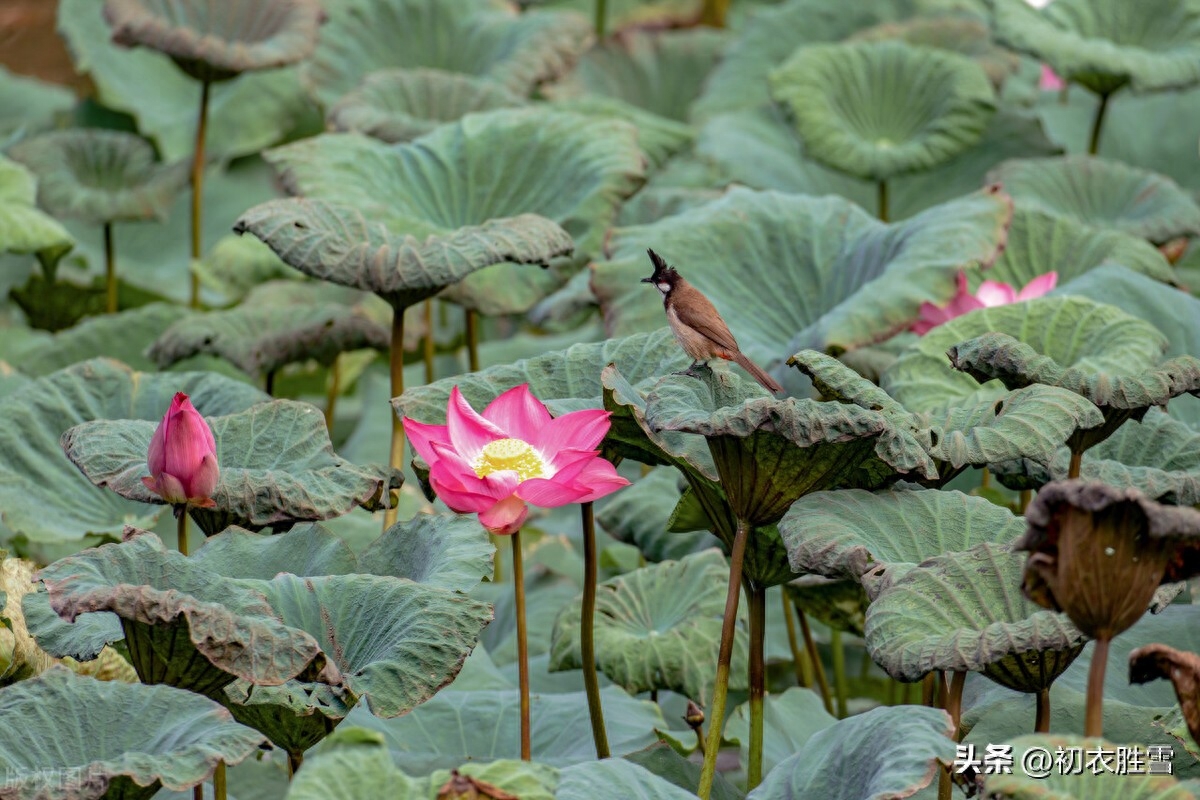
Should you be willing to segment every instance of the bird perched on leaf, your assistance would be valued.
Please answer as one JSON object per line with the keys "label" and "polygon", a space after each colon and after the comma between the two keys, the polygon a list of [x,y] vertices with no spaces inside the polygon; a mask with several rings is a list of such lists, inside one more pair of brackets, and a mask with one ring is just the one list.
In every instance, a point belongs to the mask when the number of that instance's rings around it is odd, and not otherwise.
{"label": "bird perched on leaf", "polygon": [[658,254],[649,248],[647,252],[654,267],[654,273],[640,282],[653,284],[662,293],[664,306],[670,327],[680,345],[694,360],[689,370],[714,358],[718,358],[735,362],[744,369],[767,390],[773,393],[780,393],[784,388],[743,354],[729,328],[711,302],[697,289],[690,284]]}

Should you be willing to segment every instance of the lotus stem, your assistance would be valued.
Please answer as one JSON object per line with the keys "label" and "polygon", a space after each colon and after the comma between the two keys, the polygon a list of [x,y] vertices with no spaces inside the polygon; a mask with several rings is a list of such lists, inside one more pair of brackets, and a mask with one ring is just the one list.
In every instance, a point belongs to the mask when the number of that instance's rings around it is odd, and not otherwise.
{"label": "lotus stem", "polygon": [[267,372],[264,377],[264,392],[270,396],[274,397],[274,388],[276,373],[276,371],[272,369]]}
{"label": "lotus stem", "polygon": [[800,649],[791,607],[785,588],[780,586],[782,604],[788,642],[793,661],[793,667],[798,687],[810,688],[812,684],[810,672],[811,668],[807,662],[805,653]]}
{"label": "lotus stem", "polygon": [[885,223],[889,221],[889,205],[888,186],[886,180],[880,180],[877,185],[878,209],[878,218]]}
{"label": "lotus stem", "polygon": [[583,674],[593,738],[598,759],[609,758],[610,752],[606,733],[595,661],[594,634],[594,624],[597,584],[597,560],[593,502],[584,502],[581,506],[584,558],[584,580],[581,625],[581,645]]}
{"label": "lotus stem", "polygon": [[[192,194],[191,219],[191,261],[198,261],[201,256],[201,222],[203,183],[205,159],[205,147],[210,89],[210,81],[202,81],[202,87],[191,174]],[[189,303],[192,308],[199,308],[200,304],[199,276],[189,265],[190,285],[190,298]]]}
{"label": "lotus stem", "polygon": [[341,357],[339,354],[334,360],[330,367],[328,378],[326,405],[324,412],[324,417],[327,429],[332,437],[333,426],[337,401],[341,387],[341,372],[340,365]]}
{"label": "lotus stem", "polygon": [[193,800],[204,800],[204,792],[203,790],[204,784],[203,782],[193,787]]}
{"label": "lotus stem", "polygon": [[424,303],[424,318],[425,334],[423,342],[423,352],[425,371],[425,379],[426,385],[435,381],[435,366],[434,362],[435,352],[433,310],[434,298],[427,298]]}
{"label": "lotus stem", "polygon": [[[952,737],[956,742],[960,740],[962,695],[965,684],[966,671],[954,671],[949,691],[945,704],[945,709],[951,716],[953,728]],[[952,781],[949,768],[943,765],[939,779],[938,800],[950,800],[952,791]]]}
{"label": "lotus stem", "polygon": [[1049,733],[1050,715],[1051,710],[1049,688],[1038,690],[1037,697],[1037,707],[1035,723],[1035,733]]}
{"label": "lotus stem", "polygon": [[763,761],[765,672],[764,650],[766,617],[766,588],[753,584],[748,586],[749,624],[749,678],[750,730],[747,772],[747,790],[753,790],[762,781]]}
{"label": "lotus stem", "polygon": [[921,705],[931,707],[935,706],[936,686],[936,678],[935,673],[931,672],[924,676],[922,682]]}
{"label": "lotus stem", "polygon": [[[398,397],[404,392],[403,359],[404,324],[405,308],[397,305],[393,307],[393,317],[390,350],[390,391],[392,399]],[[403,425],[400,417],[393,412],[389,464],[393,469],[403,469],[405,442]],[[385,510],[383,527],[385,531],[395,523],[397,516],[397,508],[392,504]]]}
{"label": "lotus stem", "polygon": [[986,466],[982,468],[981,477],[981,481],[980,488],[983,490],[987,490],[991,488],[991,478],[990,471]]}
{"label": "lotus stem", "polygon": [[227,782],[226,765],[224,761],[219,761],[213,774],[214,800],[226,800],[227,796]]}
{"label": "lotus stem", "polygon": [[1024,515],[1032,499],[1033,494],[1032,490],[1021,490],[1019,497],[1019,511],[1020,515]]}
{"label": "lotus stem", "polygon": [[288,772],[289,783],[303,763],[304,755],[303,751],[289,752],[287,764]]}
{"label": "lotus stem", "polygon": [[1082,450],[1076,452],[1072,452],[1068,472],[1068,479],[1078,478],[1080,476],[1082,456],[1083,454]]}
{"label": "lotus stem", "polygon": [[113,234],[111,222],[106,222],[103,227],[106,279],[106,313],[116,313],[118,309],[118,299]]}
{"label": "lotus stem", "polygon": [[715,779],[716,763],[721,741],[730,670],[741,588],[743,562],[750,526],[746,520],[739,518],[731,553],[730,574],[725,605],[717,668],[709,726],[708,739],[705,749],[703,765],[697,793],[701,800],[709,800]]}
{"label": "lotus stem", "polygon": [[521,760],[531,761],[531,723],[528,654],[525,609],[525,595],[520,534],[519,530],[511,536],[518,658],[518,667],[520,702],[520,738]]}
{"label": "lotus stem", "polygon": [[606,35],[607,12],[607,4],[606,0],[595,0],[595,12],[594,23],[596,38],[601,41]]}
{"label": "lotus stem", "polygon": [[1089,139],[1088,152],[1091,155],[1097,155],[1103,122],[1106,114],[1111,94],[1105,93],[1100,96],[1100,101],[1095,113]]}
{"label": "lotus stem", "polygon": [[712,27],[723,28],[726,26],[726,18],[730,0],[704,0],[702,11],[699,20],[699,24]]}
{"label": "lotus stem", "polygon": [[188,515],[185,509],[181,508],[176,508],[177,522],[177,545],[179,552],[185,556],[189,554],[187,542],[187,529]]}
{"label": "lotus stem", "polygon": [[465,311],[465,326],[468,351],[469,370],[476,373],[479,369],[478,338],[478,324],[477,313],[474,309],[467,308]]}
{"label": "lotus stem", "polygon": [[659,703],[658,690],[659,689],[655,688],[650,690],[650,701],[656,705]]}
{"label": "lotus stem", "polygon": [[813,667],[814,673],[826,711],[832,716],[834,712],[831,694],[821,659],[812,636],[807,617],[802,608],[797,603],[796,610],[808,655]]}
{"label": "lotus stem", "polygon": [[837,715],[840,720],[847,716],[847,698],[848,692],[845,668],[845,657],[841,631],[837,629],[831,629],[831,643],[835,688],[837,699]]}
{"label": "lotus stem", "polygon": [[1110,638],[1096,638],[1096,645],[1092,655],[1092,659],[1089,672],[1086,697],[1085,724],[1084,737],[1101,737],[1103,733],[1103,703],[1104,681],[1109,651]]}

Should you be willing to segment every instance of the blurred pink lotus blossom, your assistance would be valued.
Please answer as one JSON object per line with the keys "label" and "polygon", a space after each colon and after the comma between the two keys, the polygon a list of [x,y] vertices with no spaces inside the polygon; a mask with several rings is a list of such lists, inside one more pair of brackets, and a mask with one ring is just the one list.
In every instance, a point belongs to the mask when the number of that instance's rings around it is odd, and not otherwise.
{"label": "blurred pink lotus blossom", "polygon": [[1057,281],[1057,272],[1051,271],[1033,279],[1018,292],[1015,288],[1005,283],[988,280],[984,281],[974,295],[970,293],[966,272],[959,271],[957,278],[957,293],[947,305],[939,307],[930,302],[922,302],[920,309],[920,318],[910,326],[914,332],[923,335],[933,328],[959,316],[980,308],[1005,305],[1038,297],[1043,295],[1055,288]]}
{"label": "blurred pink lotus blossom", "polygon": [[1039,83],[1039,89],[1043,91],[1061,91],[1066,85],[1062,78],[1055,73],[1048,65],[1044,64],[1041,67],[1041,73]]}
{"label": "blurred pink lotus blossom", "polygon": [[188,505],[200,507],[215,507],[216,503],[209,496],[218,484],[219,472],[214,436],[207,422],[193,406],[185,393],[180,392],[175,395],[168,410],[154,433],[149,446],[147,461],[151,476],[141,478],[146,487],[172,505]]}
{"label": "blurred pink lotus blossom", "polygon": [[509,535],[519,531],[528,514],[528,502],[544,508],[593,501],[629,484],[616,473],[615,467],[595,450],[609,429],[609,411],[583,410],[552,418],[545,406],[533,396],[526,383],[502,393],[478,414],[454,386],[447,407],[447,425],[424,424],[406,417],[402,421],[414,449],[430,466],[429,478],[435,492],[454,512],[478,514],[480,522],[494,534]]}

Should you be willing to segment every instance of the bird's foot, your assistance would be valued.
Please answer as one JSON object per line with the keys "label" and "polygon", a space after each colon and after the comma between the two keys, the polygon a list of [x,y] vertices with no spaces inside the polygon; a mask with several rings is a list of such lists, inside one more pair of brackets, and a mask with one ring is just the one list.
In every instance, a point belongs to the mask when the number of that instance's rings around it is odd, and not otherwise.
{"label": "bird's foot", "polygon": [[673,373],[673,374],[686,376],[698,379],[702,379],[709,375],[711,375],[712,371],[707,362],[693,361],[691,365],[685,370]]}

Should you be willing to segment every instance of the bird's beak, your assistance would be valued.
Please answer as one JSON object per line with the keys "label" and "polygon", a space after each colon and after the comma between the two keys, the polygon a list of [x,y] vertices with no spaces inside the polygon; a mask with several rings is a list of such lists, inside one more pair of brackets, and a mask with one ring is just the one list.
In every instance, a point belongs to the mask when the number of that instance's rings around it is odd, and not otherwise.
{"label": "bird's beak", "polygon": [[652,275],[651,277],[647,277],[640,280],[640,282],[645,283],[654,283],[654,279]]}

